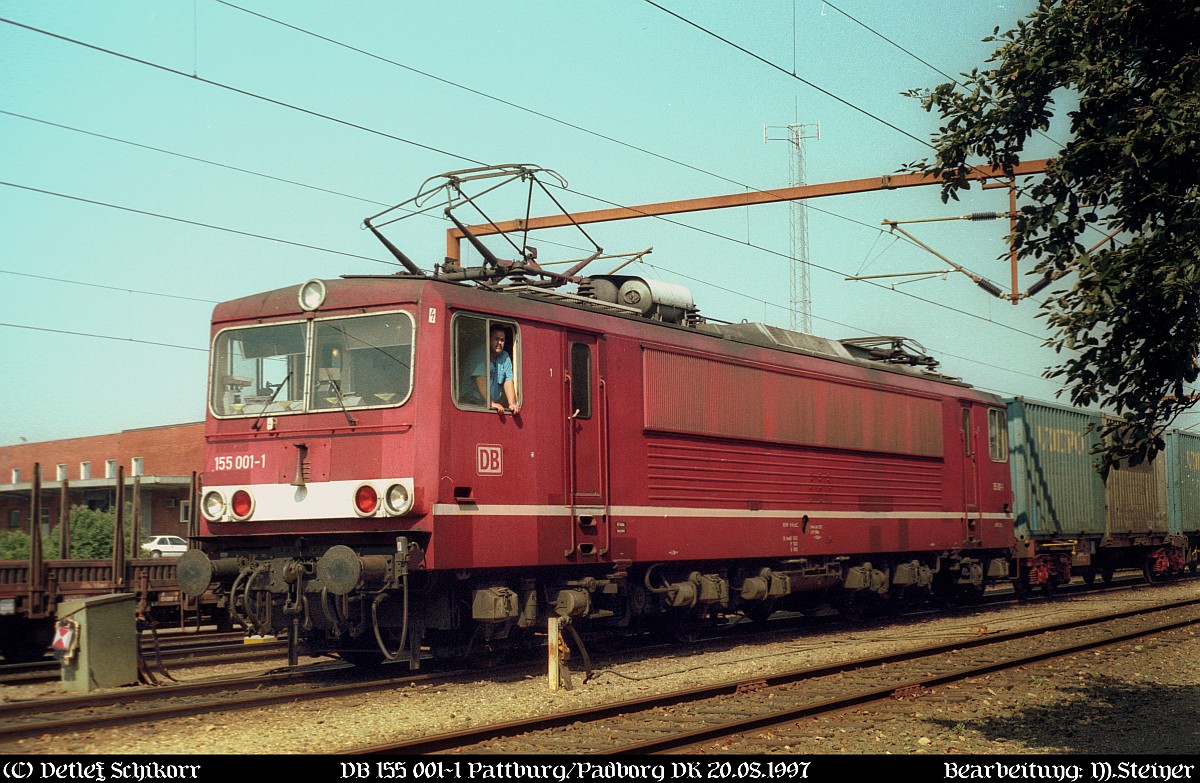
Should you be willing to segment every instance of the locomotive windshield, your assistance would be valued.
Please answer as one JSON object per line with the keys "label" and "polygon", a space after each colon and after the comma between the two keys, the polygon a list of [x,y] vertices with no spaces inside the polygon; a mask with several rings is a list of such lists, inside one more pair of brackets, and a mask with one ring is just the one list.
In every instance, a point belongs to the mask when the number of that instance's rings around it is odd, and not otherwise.
{"label": "locomotive windshield", "polygon": [[225,417],[392,406],[406,402],[412,383],[413,320],[406,312],[392,313],[236,328],[221,331],[214,346],[210,404],[215,415]]}

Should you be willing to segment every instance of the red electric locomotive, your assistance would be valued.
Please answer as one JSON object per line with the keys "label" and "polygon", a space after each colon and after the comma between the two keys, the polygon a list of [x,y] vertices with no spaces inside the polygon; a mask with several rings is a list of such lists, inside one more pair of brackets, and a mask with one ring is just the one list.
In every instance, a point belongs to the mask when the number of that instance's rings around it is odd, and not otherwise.
{"label": "red electric locomotive", "polygon": [[594,632],[815,607],[860,605],[979,593],[988,582],[1010,577],[1014,525],[1004,402],[935,372],[932,361],[898,338],[834,341],[758,324],[722,324],[703,320],[683,289],[633,276],[550,274],[531,257],[502,263],[489,254],[478,269],[448,265],[429,275],[410,265],[402,275],[319,280],[225,303],[214,311],[200,549],[189,551],[178,563],[180,586],[194,596],[215,585],[251,634],[288,632],[293,653],[335,653],[351,661],[420,660],[421,655],[468,655],[473,646],[532,643],[555,614]]}

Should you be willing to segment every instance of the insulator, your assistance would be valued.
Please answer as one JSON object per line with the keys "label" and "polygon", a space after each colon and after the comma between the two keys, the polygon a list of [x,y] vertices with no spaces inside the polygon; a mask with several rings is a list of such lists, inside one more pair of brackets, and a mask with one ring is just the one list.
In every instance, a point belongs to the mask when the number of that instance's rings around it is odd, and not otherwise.
{"label": "insulator", "polygon": [[1050,285],[1054,280],[1048,275],[1030,286],[1025,295],[1030,297],[1035,295]]}
{"label": "insulator", "polygon": [[982,212],[972,213],[966,216],[967,220],[975,221],[986,220],[991,220],[998,219],[1001,214],[993,211],[991,212]]}
{"label": "insulator", "polygon": [[989,293],[998,298],[1004,298],[1004,293],[998,286],[990,281],[983,278],[979,278],[975,280],[977,285]]}

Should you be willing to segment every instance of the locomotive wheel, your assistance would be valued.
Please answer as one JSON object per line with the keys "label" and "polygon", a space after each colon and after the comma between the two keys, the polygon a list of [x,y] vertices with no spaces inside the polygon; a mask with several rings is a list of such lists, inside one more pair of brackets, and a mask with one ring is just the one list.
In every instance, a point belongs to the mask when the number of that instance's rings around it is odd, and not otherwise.
{"label": "locomotive wheel", "polygon": [[1090,586],[1094,585],[1096,578],[1096,572],[1092,569],[1088,569],[1081,574],[1083,580],[1086,585]]}
{"label": "locomotive wheel", "polygon": [[1106,584],[1112,583],[1115,573],[1115,568],[1107,567],[1101,570],[1101,579]]}

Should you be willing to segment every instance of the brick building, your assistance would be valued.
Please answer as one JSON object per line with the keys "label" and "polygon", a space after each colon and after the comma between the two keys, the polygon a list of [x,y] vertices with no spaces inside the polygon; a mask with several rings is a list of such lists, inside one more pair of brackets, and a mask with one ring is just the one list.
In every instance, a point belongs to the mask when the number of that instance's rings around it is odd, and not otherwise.
{"label": "brick building", "polygon": [[115,507],[117,468],[124,467],[126,504],[133,502],[134,488],[138,487],[140,517],[137,521],[141,534],[172,534],[186,536],[192,473],[202,470],[204,450],[203,423],[193,423],[127,430],[113,434],[4,446],[0,446],[0,530],[30,530],[31,501],[35,464],[41,467],[42,528],[45,535],[60,519],[62,485],[65,479],[70,505],[84,505],[97,510],[111,510]]}

